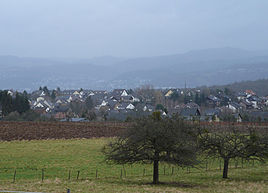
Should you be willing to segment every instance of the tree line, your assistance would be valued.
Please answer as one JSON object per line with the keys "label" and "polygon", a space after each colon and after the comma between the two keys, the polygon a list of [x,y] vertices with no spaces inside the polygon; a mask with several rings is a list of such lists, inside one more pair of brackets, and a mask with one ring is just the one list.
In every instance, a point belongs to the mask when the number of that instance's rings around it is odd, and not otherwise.
{"label": "tree line", "polygon": [[12,112],[16,112],[15,111],[21,114],[29,110],[30,110],[30,106],[26,92],[21,93],[15,92],[17,93],[13,96],[11,96],[7,90],[3,91],[0,91],[0,105],[2,108],[2,112],[3,116],[6,116]]}

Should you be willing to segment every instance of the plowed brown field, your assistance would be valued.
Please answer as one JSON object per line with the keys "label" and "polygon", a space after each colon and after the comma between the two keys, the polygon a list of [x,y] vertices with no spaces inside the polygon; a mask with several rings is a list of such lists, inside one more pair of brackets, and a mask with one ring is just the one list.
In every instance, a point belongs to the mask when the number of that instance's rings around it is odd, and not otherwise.
{"label": "plowed brown field", "polygon": [[112,137],[117,136],[121,131],[131,125],[127,123],[100,122],[75,123],[73,122],[0,122],[0,140],[3,141],[22,140],[57,139],[87,138]]}

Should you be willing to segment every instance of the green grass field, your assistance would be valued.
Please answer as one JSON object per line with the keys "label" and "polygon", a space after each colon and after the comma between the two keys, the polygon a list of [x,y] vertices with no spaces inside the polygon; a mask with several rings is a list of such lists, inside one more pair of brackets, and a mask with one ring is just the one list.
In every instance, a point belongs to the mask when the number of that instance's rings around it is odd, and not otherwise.
{"label": "green grass field", "polygon": [[[101,139],[61,140],[25,141],[0,142],[0,190],[48,192],[65,193],[68,187],[73,192],[178,192],[268,192],[268,165],[263,165],[256,162],[244,162],[242,167],[242,163],[240,159],[236,169],[235,162],[231,162],[231,167],[229,173],[229,179],[225,180],[221,178],[222,173],[219,160],[210,160],[207,165],[205,163],[194,169],[180,168],[169,165],[160,164],[160,180],[162,184],[156,186],[151,184],[152,178],[152,165],[135,165],[131,166],[107,165],[103,160],[103,156],[101,152],[101,148],[109,139]],[[15,183],[13,182],[15,169],[16,173]],[[42,182],[42,169],[44,178]]]}

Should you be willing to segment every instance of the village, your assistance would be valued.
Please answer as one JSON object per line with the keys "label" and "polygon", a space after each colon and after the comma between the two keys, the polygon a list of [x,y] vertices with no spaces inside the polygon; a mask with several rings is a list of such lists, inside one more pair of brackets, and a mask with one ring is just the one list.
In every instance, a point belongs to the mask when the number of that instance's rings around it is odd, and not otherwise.
{"label": "village", "polygon": [[[60,88],[53,90],[48,90],[47,87],[41,87],[37,90],[27,94],[31,110],[39,114],[47,120],[69,121],[74,122],[101,121],[129,121],[142,116],[147,116],[151,114],[155,111],[160,111],[162,116],[171,116],[176,114],[187,120],[196,120],[212,122],[228,121],[237,122],[264,122],[268,121],[268,96],[259,96],[251,90],[236,93],[228,89],[221,90],[217,89],[202,88],[198,89],[155,89],[151,86],[146,85],[134,90],[130,89],[116,89],[112,91],[92,90],[85,90],[81,89],[75,90],[60,90]],[[12,90],[8,90],[9,95],[14,96],[16,92]]]}

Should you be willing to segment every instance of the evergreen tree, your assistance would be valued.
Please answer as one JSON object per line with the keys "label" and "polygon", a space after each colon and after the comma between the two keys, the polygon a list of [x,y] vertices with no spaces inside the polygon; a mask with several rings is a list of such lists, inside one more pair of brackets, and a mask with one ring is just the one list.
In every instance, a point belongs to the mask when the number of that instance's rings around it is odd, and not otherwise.
{"label": "evergreen tree", "polygon": [[51,94],[51,99],[54,100],[55,100],[56,96],[56,90],[53,90]]}
{"label": "evergreen tree", "polygon": [[195,103],[199,105],[201,105],[201,101],[200,97],[198,93],[196,93],[195,96]]}
{"label": "evergreen tree", "polygon": [[28,111],[30,108],[29,102],[27,96],[24,95],[17,92],[14,98],[8,94],[8,91],[0,91],[0,103],[2,107],[2,112],[4,116],[8,115],[9,113],[17,111],[17,112],[21,114],[22,113]]}
{"label": "evergreen tree", "polygon": [[48,90],[47,86],[44,86],[43,89],[44,93],[48,96],[50,96],[49,90]]}
{"label": "evergreen tree", "polygon": [[8,93],[8,91],[3,91],[1,94],[1,98],[2,112],[4,116],[8,115],[11,111],[12,113],[13,107],[13,103],[12,98]]}
{"label": "evergreen tree", "polygon": [[88,96],[85,101],[86,107],[89,111],[90,110],[93,109],[94,105],[92,100],[90,96]]}

